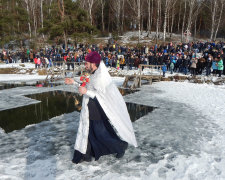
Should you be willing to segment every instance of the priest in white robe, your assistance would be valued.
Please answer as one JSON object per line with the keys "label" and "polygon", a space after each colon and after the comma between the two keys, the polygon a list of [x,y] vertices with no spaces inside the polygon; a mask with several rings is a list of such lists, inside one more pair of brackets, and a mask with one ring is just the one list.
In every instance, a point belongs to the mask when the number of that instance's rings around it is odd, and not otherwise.
{"label": "priest in white robe", "polygon": [[[126,148],[127,150],[128,143],[137,148],[137,143],[131,121],[127,109],[126,105],[123,98],[118,89],[113,83],[111,78],[105,65],[101,60],[100,55],[96,52],[92,52],[87,55],[85,67],[86,71],[90,73],[90,78],[89,83],[87,83],[86,87],[79,87],[79,93],[83,95],[83,99],[79,125],[75,144],[74,149],[75,149],[73,158],[71,162],[78,163],[84,161],[91,161],[93,156],[97,161],[101,156],[111,154],[115,154],[116,158],[120,158],[124,155]],[[74,79],[67,78],[65,81],[66,84],[70,84],[74,83]]]}

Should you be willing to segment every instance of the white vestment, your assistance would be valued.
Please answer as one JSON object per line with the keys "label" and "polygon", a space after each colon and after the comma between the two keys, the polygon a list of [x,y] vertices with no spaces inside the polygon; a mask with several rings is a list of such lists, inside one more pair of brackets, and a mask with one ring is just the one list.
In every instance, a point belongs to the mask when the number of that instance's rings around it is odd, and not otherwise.
{"label": "white vestment", "polygon": [[87,85],[87,93],[83,96],[82,109],[80,115],[80,121],[75,144],[74,149],[77,150],[83,154],[85,154],[87,149],[88,140],[89,126],[89,113],[88,106],[89,98],[93,98],[96,97],[102,108],[107,116],[110,123],[118,136],[124,141],[136,147],[137,147],[137,143],[133,129],[132,123],[129,116],[126,105],[122,96],[118,89],[113,82],[104,63],[102,61],[95,73],[90,76],[90,81]]}

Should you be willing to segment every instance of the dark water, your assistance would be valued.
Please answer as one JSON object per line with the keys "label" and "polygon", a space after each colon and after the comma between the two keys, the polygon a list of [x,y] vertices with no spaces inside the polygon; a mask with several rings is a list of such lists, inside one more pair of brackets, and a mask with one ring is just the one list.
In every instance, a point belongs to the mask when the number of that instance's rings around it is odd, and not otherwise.
{"label": "dark water", "polygon": [[[19,130],[30,124],[36,124],[42,121],[47,120],[65,113],[69,113],[75,111],[81,111],[81,105],[82,97],[77,94],[69,92],[61,91],[51,91],[43,93],[30,95],[26,96],[27,97],[41,101],[40,103],[30,105],[16,108],[2,111],[0,111],[0,127],[4,129],[6,133],[10,132],[14,130]],[[150,112],[155,108],[142,105],[131,103],[126,103],[132,121],[136,120]],[[120,90],[123,94],[132,93],[127,90],[121,89],[123,90]]]}

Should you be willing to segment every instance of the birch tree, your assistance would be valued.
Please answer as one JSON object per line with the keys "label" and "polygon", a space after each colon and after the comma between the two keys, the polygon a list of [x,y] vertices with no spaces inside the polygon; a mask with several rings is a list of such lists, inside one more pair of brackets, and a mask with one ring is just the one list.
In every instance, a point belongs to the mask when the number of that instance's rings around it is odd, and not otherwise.
{"label": "birch tree", "polygon": [[225,0],[220,0],[220,4],[219,8],[220,6],[220,11],[218,21],[215,32],[214,37],[214,41],[216,39],[219,28],[221,24],[221,21],[224,8],[225,2]]}
{"label": "birch tree", "polygon": [[120,25],[121,25],[120,21],[121,17],[120,19],[121,15],[121,1],[119,0],[112,0],[110,6],[113,11],[115,16],[116,26],[116,30],[119,36],[120,29]]}
{"label": "birch tree", "polygon": [[138,24],[138,44],[140,41],[140,34],[141,30],[140,32],[141,24],[141,1],[139,0],[129,0],[131,1],[127,1],[130,6],[132,10],[135,15],[135,19],[137,20]]}
{"label": "birch tree", "polygon": [[88,8],[89,15],[90,21],[92,26],[93,24],[93,20],[92,13],[92,9],[94,2],[94,0],[87,0]]}
{"label": "birch tree", "polygon": [[[43,30],[44,25],[43,27],[43,18],[44,20],[43,15],[43,0],[40,1],[40,5],[41,17],[41,27]],[[44,34],[42,34],[43,38],[44,40]]]}
{"label": "birch tree", "polygon": [[37,35],[38,21],[37,23],[38,20],[36,12],[37,8],[37,1],[35,0],[30,0],[30,6],[33,17],[32,16],[33,20],[33,24],[34,34],[35,38]]}
{"label": "birch tree", "polygon": [[101,6],[101,14],[102,26],[102,30],[104,33],[105,29],[104,16],[104,12],[105,0],[100,0]]}
{"label": "birch tree", "polygon": [[186,37],[188,41],[191,31],[191,30],[193,19],[193,15],[195,12],[196,14],[195,9],[198,4],[197,3],[196,4],[197,0],[190,0],[188,1],[189,7],[189,12],[186,31]]}
{"label": "birch tree", "polygon": [[156,30],[156,43],[158,43],[159,29],[160,13],[161,0],[158,0],[157,3],[157,17]]}
{"label": "birch tree", "polygon": [[[166,35],[166,29],[167,25],[168,13],[171,9],[173,9],[174,6],[176,2],[176,0],[165,0],[164,13],[164,18],[163,33],[163,40],[165,43]],[[172,22],[173,24],[173,19]]]}
{"label": "birch tree", "polygon": [[216,21],[215,23],[216,19],[216,11],[217,7],[218,3],[217,5],[217,0],[215,0],[211,2],[211,14],[212,12],[211,21],[211,32],[210,39],[212,42],[214,31],[215,25]]}
{"label": "birch tree", "polygon": [[210,2],[211,19],[211,24],[210,41],[211,41],[215,40],[217,36],[218,30],[220,26],[224,5],[225,0],[224,2],[224,0],[215,0]]}
{"label": "birch tree", "polygon": [[121,7],[122,11],[122,16],[121,27],[121,31],[123,34],[124,30],[124,24],[125,14],[124,10],[125,6],[125,0],[122,0],[122,9]]}
{"label": "birch tree", "polygon": [[[148,15],[147,28],[147,33],[148,31],[147,36],[148,37],[150,33],[151,35],[151,0],[147,0],[148,9],[147,13],[148,11]],[[152,5],[153,7],[153,4]]]}
{"label": "birch tree", "polygon": [[180,23],[181,15],[181,11],[182,1],[180,1],[179,12],[178,21],[177,25],[178,31],[179,33]]}
{"label": "birch tree", "polygon": [[184,0],[184,13],[182,23],[181,37],[181,42],[183,42],[184,31],[186,18],[187,4],[187,0]]}
{"label": "birch tree", "polygon": [[[63,24],[65,17],[65,11],[64,0],[58,0],[58,7],[61,17],[61,21]],[[63,34],[65,46],[65,49],[67,49],[67,36],[65,28],[63,30]]]}
{"label": "birch tree", "polygon": [[30,18],[29,5],[29,0],[25,0],[27,13],[28,15],[28,25],[29,33],[30,39],[32,35],[31,32],[31,27]]}

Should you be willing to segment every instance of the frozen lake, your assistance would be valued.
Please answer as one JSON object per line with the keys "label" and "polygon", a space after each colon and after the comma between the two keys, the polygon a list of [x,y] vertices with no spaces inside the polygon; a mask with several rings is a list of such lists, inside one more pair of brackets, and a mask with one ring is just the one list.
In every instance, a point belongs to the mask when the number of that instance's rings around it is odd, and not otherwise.
{"label": "frozen lake", "polygon": [[[225,179],[225,145],[221,142],[225,142],[224,118],[225,116],[225,92],[223,88],[206,85],[200,85],[188,83],[162,82],[151,85],[142,86],[140,91],[124,96],[126,102],[157,108],[147,115],[143,116],[133,123],[134,128],[138,143],[138,148],[129,146],[123,158],[118,160],[113,155],[101,157],[98,161],[86,162],[76,165],[71,162],[73,151],[73,147],[79,120],[79,112],[75,111],[57,116],[47,121],[40,122],[39,124],[26,126],[25,128],[8,133],[1,130],[0,135],[0,173],[1,179],[76,179],[76,180],[91,179],[158,179]],[[40,88],[34,87],[19,87],[17,88],[4,90],[0,91],[0,95],[1,99],[0,104],[0,109],[9,109],[37,103],[37,100],[31,99],[24,96],[40,92]],[[60,91],[74,92],[74,87],[61,85],[53,88],[43,87],[41,92]],[[116,78],[116,84],[121,84],[122,80]]]}
{"label": "frozen lake", "polygon": [[[28,95],[20,98],[23,99],[25,97],[38,101],[36,103],[20,107],[4,110],[0,111],[0,126],[6,133],[11,132],[14,130],[19,130],[29,125],[33,124],[37,124],[43,121],[45,121],[57,116],[61,115],[65,113],[70,113],[74,111],[80,112],[81,108],[82,101],[82,97],[77,93],[68,92],[64,91],[50,91],[46,92]],[[154,107],[151,107],[133,103],[127,103],[126,104],[130,115],[131,121],[134,121],[145,115],[150,112],[153,111]],[[119,88],[120,92],[124,95],[132,93],[132,91],[128,89],[123,89]],[[9,100],[11,97],[4,96]],[[13,88],[17,85],[11,84]],[[29,89],[29,85],[27,88]],[[48,87],[50,86],[45,86]]]}

